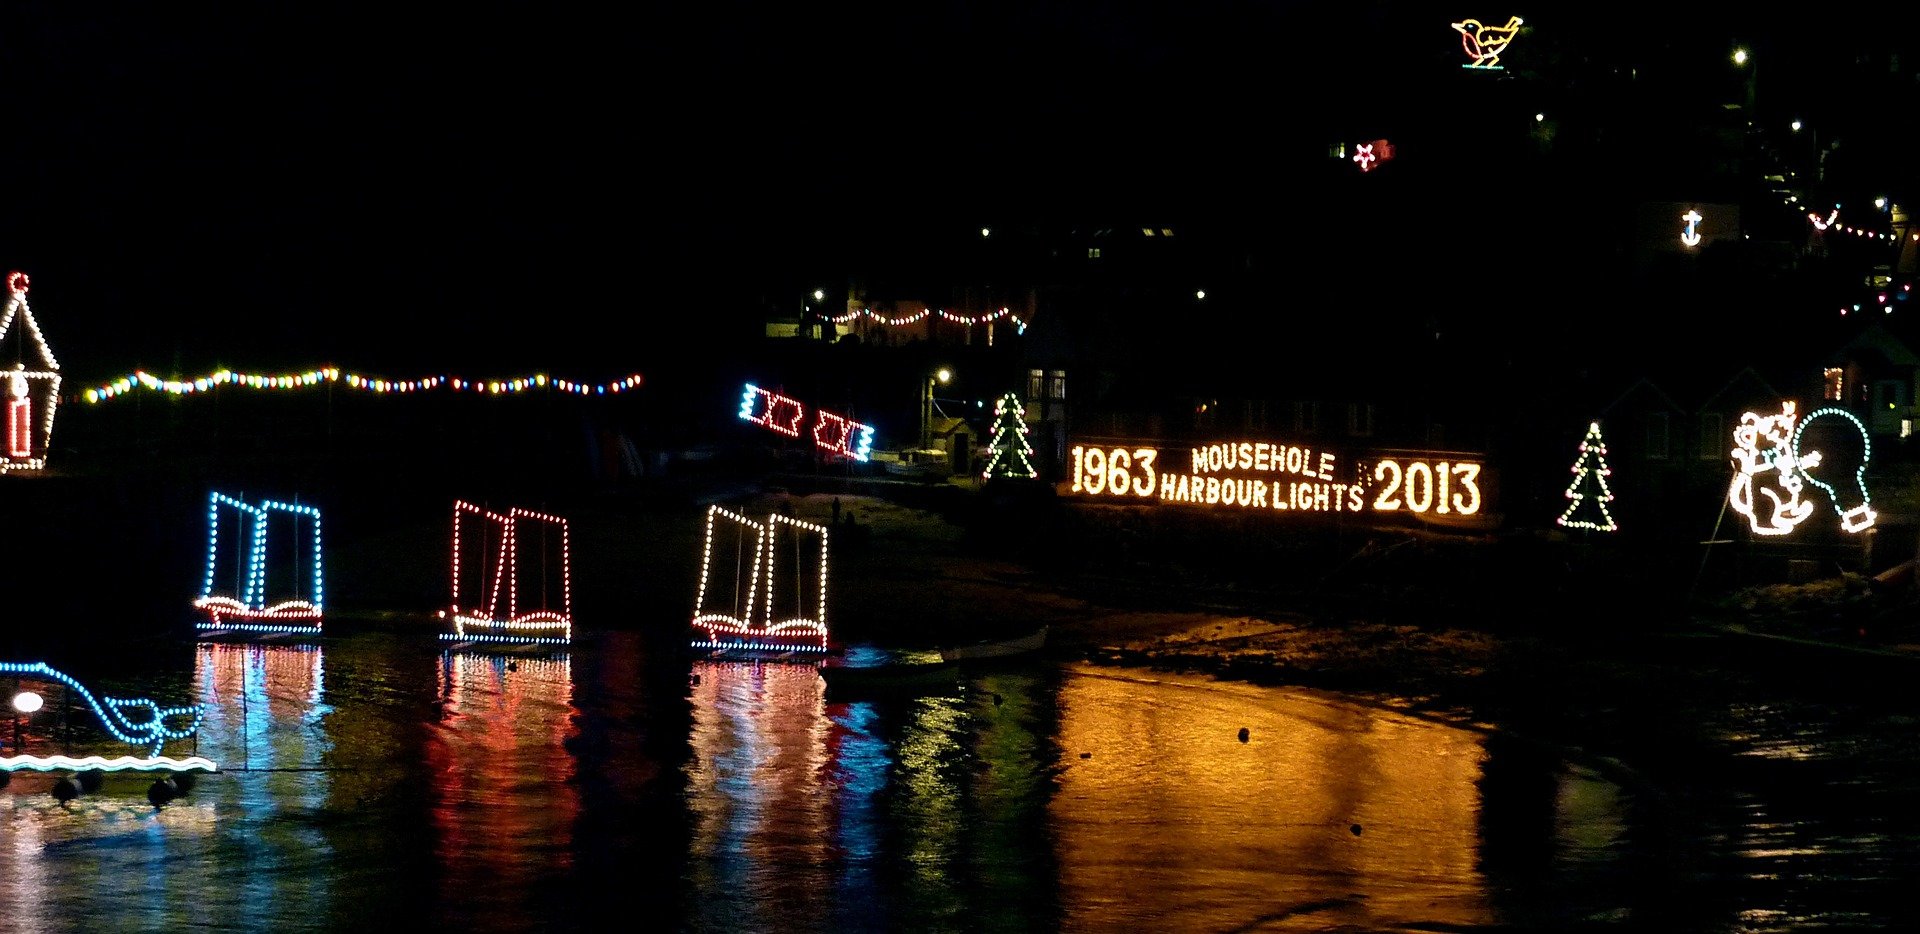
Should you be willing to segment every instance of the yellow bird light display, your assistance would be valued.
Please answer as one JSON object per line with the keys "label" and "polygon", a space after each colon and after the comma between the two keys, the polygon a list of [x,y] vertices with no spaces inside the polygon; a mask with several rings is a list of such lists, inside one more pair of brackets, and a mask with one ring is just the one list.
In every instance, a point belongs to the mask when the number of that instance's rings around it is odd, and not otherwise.
{"label": "yellow bird light display", "polygon": [[1471,62],[1462,66],[1469,68],[1497,69],[1500,55],[1519,31],[1523,21],[1519,16],[1512,16],[1504,26],[1488,26],[1472,18],[1449,24],[1461,34],[1463,46]]}

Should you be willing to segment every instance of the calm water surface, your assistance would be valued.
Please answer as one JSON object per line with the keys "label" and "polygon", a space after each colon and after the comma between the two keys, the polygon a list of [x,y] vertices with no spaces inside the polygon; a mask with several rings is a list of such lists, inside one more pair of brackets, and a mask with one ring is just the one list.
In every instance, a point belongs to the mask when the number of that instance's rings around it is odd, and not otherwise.
{"label": "calm water surface", "polygon": [[[1593,760],[1489,726],[1426,719],[1373,699],[1116,668],[1044,663],[981,672],[930,696],[831,698],[809,664],[688,661],[632,635],[604,635],[548,659],[447,651],[417,638],[371,633],[329,638],[323,646],[183,644],[95,682],[80,665],[48,660],[103,693],[197,700],[208,712],[197,741],[167,748],[217,759],[223,769],[161,809],[146,803],[147,777],[119,776],[63,807],[48,793],[52,777],[23,773],[0,797],[0,928],[18,931],[380,929],[417,925],[474,931],[597,927],[604,916],[646,929],[733,931],[968,930],[1424,930],[1657,926],[1700,931],[1795,930],[1808,923],[1896,930],[1913,922],[1902,890],[1915,875],[1912,718],[1766,695],[1690,712],[1691,764],[1682,774]],[[53,706],[23,728],[29,744],[120,753],[83,729],[63,733]]]}

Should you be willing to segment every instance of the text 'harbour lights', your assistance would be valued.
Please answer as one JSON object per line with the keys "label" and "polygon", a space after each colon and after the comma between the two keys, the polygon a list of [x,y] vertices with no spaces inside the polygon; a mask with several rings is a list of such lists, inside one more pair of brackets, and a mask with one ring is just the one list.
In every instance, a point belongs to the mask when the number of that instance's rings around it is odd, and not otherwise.
{"label": "text 'harbour lights'", "polygon": [[1090,496],[1295,513],[1407,513],[1419,516],[1474,516],[1482,511],[1481,463],[1461,456],[1378,456],[1352,470],[1342,470],[1335,453],[1273,442],[1228,442],[1190,448],[1187,470],[1168,470],[1157,447],[1074,445],[1070,492]]}

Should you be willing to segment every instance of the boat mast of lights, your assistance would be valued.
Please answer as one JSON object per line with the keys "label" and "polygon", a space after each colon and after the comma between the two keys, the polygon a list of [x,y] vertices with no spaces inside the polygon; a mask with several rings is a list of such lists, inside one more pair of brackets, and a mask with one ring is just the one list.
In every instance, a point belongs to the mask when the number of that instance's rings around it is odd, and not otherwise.
{"label": "boat mast of lights", "polygon": [[[455,630],[440,637],[449,640],[541,644],[568,644],[571,640],[570,530],[565,518],[516,507],[499,514],[464,501],[455,501],[453,517],[452,594],[451,608],[442,615],[452,618]],[[521,613],[520,546],[527,525],[539,527],[540,545],[545,546],[548,533],[558,531],[560,608],[556,610],[547,605],[544,598],[549,581],[544,560],[541,564],[541,606]],[[462,571],[463,517],[478,518],[482,554],[480,574],[485,592],[483,606],[463,608]],[[483,547],[489,536],[498,543],[491,549]],[[505,610],[501,609],[503,589],[505,593]],[[549,553],[541,547],[542,558]]]}
{"label": "boat mast of lights", "polygon": [[0,472],[43,469],[59,399],[60,368],[37,324],[27,300],[31,278],[22,272],[14,271],[7,275],[7,299],[4,311],[0,313],[0,347],[6,347],[16,321],[22,324],[19,352],[12,370],[0,370],[0,379],[4,379],[7,428],[4,446],[0,448]]}
{"label": "boat mast of lights", "polygon": [[[216,491],[210,497],[207,569],[203,594],[194,604],[211,618],[198,624],[198,628],[266,632],[307,633],[320,631],[323,611],[323,574],[320,523],[320,512],[314,507],[269,500],[253,505]],[[311,553],[310,600],[297,597],[270,605],[266,604],[269,515],[279,512],[310,521],[308,542]],[[236,587],[237,593],[215,593],[220,551],[220,522],[223,505],[240,517],[236,548],[245,552],[244,581]],[[297,581],[299,566],[297,561],[294,568]]]}

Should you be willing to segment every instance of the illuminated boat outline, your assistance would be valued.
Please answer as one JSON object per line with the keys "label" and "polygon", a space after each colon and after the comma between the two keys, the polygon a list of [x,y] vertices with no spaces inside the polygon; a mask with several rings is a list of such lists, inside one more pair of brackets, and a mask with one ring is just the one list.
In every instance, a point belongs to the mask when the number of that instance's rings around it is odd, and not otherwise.
{"label": "illuminated boat outline", "polygon": [[[321,515],[317,508],[270,500],[252,504],[216,491],[209,498],[208,561],[202,595],[193,602],[194,607],[210,617],[196,625],[201,630],[232,630],[273,633],[318,633],[322,627],[324,589],[320,523]],[[310,600],[296,597],[268,606],[265,601],[266,559],[269,515],[277,511],[311,520],[310,546],[313,563]],[[239,595],[214,593],[220,535],[220,515],[223,504],[252,517],[251,529],[242,526],[242,534],[249,537],[246,578]]]}
{"label": "illuminated boat outline", "polygon": [[[570,525],[565,518],[516,507],[499,514],[464,501],[455,500],[453,521],[452,602],[440,615],[453,621],[455,631],[440,634],[444,641],[550,645],[571,644],[571,618]],[[562,608],[557,611],[546,608],[518,613],[519,589],[517,536],[521,520],[531,520],[558,528],[561,539],[561,572]],[[501,530],[498,547],[492,550],[493,567],[484,607],[462,609],[460,605],[460,556],[462,514],[471,513]],[[498,612],[503,588],[507,593],[505,614]],[[536,634],[559,629],[559,637]]]}
{"label": "illuminated boat outline", "polygon": [[[707,512],[700,579],[691,626],[704,632],[706,637],[689,640],[692,648],[726,651],[781,652],[828,652],[829,632],[826,619],[828,532],[827,526],[772,513],[763,522],[714,504]],[[775,551],[778,547],[779,525],[792,526],[796,545],[802,544],[799,535],[819,533],[819,585],[813,618],[801,614],[777,621],[773,619]],[[748,581],[745,611],[742,615],[705,610],[717,520],[722,518],[754,532],[754,556]],[[740,581],[734,581],[737,599]]]}

